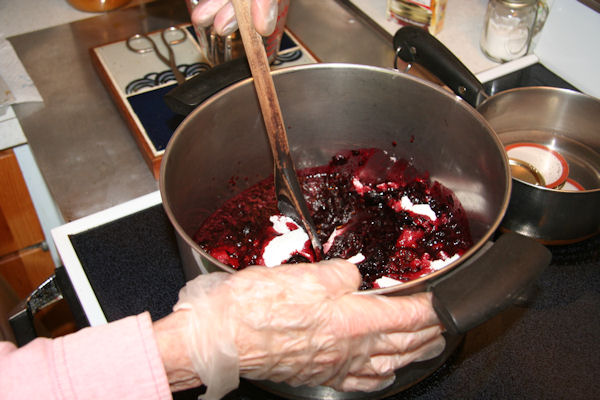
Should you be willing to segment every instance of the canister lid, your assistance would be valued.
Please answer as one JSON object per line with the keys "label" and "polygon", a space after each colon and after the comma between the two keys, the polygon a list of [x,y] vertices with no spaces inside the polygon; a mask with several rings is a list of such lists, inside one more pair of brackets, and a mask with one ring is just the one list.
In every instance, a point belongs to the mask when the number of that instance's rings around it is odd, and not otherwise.
{"label": "canister lid", "polygon": [[535,5],[537,2],[537,0],[501,0],[499,1],[508,7],[513,8],[522,8]]}

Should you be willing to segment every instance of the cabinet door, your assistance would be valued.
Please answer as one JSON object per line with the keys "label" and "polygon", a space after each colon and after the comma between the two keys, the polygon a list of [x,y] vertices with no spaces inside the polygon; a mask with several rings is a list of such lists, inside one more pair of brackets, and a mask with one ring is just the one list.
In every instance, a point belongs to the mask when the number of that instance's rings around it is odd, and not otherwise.
{"label": "cabinet door", "polygon": [[31,248],[25,249],[4,257],[0,259],[0,273],[5,279],[21,299],[25,299],[36,288],[54,273],[54,264],[50,252],[39,246]]}
{"label": "cabinet door", "polygon": [[27,247],[43,242],[44,238],[43,232],[15,155],[12,150],[0,151],[0,257]]}

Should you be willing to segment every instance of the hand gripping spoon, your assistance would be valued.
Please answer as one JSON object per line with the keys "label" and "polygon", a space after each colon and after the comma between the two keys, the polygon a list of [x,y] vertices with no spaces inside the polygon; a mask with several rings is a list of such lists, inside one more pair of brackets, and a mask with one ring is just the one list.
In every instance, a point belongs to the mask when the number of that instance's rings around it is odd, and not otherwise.
{"label": "hand gripping spoon", "polygon": [[317,261],[323,258],[322,247],[300,187],[294,166],[291,158],[287,136],[278,98],[270,72],[269,64],[261,36],[255,31],[251,17],[249,0],[232,0],[246,55],[251,71],[274,160],[275,192],[279,211],[302,225],[310,239]]}

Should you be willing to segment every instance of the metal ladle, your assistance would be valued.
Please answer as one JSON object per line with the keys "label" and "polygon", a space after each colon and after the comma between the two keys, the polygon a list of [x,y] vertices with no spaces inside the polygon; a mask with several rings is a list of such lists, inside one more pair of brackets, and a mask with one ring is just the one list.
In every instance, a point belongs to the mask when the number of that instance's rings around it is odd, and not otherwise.
{"label": "metal ladle", "polygon": [[255,31],[250,14],[250,5],[248,0],[232,0],[242,40],[254,82],[274,161],[275,192],[279,211],[284,215],[293,219],[301,224],[309,236],[317,261],[323,258],[322,247],[300,187],[290,152],[285,128],[278,98],[270,72],[269,64],[261,36]]}

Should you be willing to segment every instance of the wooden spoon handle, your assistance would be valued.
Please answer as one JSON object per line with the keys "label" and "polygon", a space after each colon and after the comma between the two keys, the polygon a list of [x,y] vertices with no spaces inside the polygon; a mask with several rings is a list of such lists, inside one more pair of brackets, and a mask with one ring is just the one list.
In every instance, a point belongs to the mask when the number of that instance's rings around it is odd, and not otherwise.
{"label": "wooden spoon handle", "polygon": [[[274,156],[277,157],[276,154],[289,154],[289,147],[285,131],[285,127],[277,95],[272,78],[270,74],[270,68],[262,38],[255,29],[251,19],[250,6],[249,0],[232,0],[233,3],[239,28],[249,65],[251,70],[267,132],[270,140],[274,140],[271,144],[274,149]],[[276,162],[285,162],[285,160],[276,160]]]}
{"label": "wooden spoon handle", "polygon": [[252,75],[271,148],[275,165],[275,187],[279,210],[285,215],[293,216],[301,222],[309,237],[318,261],[323,258],[321,245],[299,183],[291,156],[285,128],[279,102],[270,71],[269,63],[261,36],[257,33],[251,19],[250,5],[249,0],[232,0],[234,7],[242,40]]}

